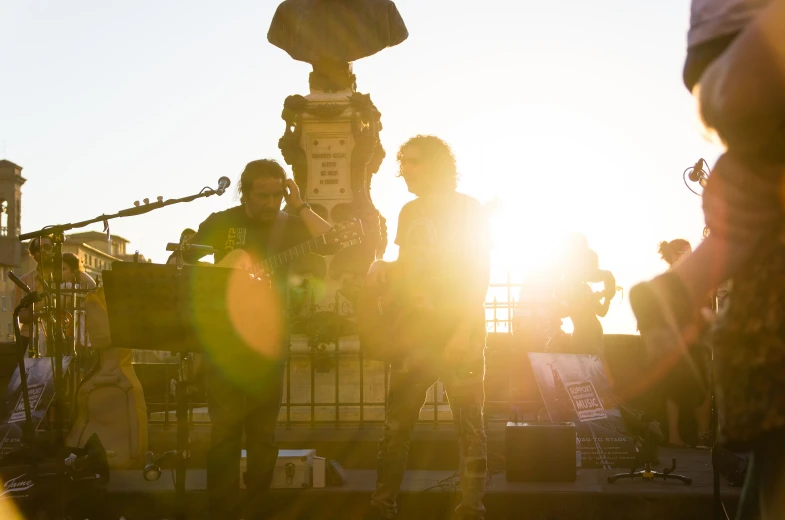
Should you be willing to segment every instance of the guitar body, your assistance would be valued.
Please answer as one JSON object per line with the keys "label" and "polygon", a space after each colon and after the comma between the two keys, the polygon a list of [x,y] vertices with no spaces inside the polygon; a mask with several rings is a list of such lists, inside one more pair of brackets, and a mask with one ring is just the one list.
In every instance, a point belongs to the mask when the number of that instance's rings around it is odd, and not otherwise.
{"label": "guitar body", "polygon": [[441,358],[443,348],[457,327],[457,321],[448,314],[439,310],[427,290],[414,283],[407,283],[404,277],[392,270],[386,283],[375,286],[365,285],[358,294],[356,309],[357,328],[361,350],[366,357],[397,365],[406,359],[430,362]]}
{"label": "guitar body", "polygon": [[73,426],[66,439],[68,446],[83,447],[94,433],[98,436],[107,453],[109,466],[113,469],[126,469],[142,458],[148,447],[148,435],[147,412],[142,386],[133,369],[131,350],[111,347],[108,319],[103,288],[99,288],[96,294],[88,295],[85,302],[86,313],[92,347],[99,349],[99,368],[83,382],[77,393],[77,412]]}
{"label": "guitar body", "polygon": [[216,267],[232,268],[237,269],[242,269],[248,271],[254,267],[254,263],[248,253],[241,249],[234,249],[225,256],[220,261],[215,264]]}

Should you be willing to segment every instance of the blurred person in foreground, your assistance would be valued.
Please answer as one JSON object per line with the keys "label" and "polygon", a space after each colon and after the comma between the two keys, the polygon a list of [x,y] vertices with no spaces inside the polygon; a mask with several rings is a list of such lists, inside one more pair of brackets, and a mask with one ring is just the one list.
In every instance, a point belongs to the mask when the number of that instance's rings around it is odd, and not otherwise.
{"label": "blurred person in foreground", "polygon": [[670,271],[632,289],[630,300],[649,354],[660,370],[684,361],[684,348],[698,336],[701,326],[693,317],[707,296],[726,280],[733,278],[733,293],[712,327],[711,340],[714,348],[720,428],[718,440],[730,449],[753,452],[736,518],[785,518],[785,479],[782,474],[785,463],[785,331],[785,228],[783,224],[783,173],[785,169],[785,0],[693,0],[684,78],[688,88],[697,96],[704,124],[720,138],[727,149],[714,168],[703,194],[704,215],[710,234],[694,252],[676,263]]}

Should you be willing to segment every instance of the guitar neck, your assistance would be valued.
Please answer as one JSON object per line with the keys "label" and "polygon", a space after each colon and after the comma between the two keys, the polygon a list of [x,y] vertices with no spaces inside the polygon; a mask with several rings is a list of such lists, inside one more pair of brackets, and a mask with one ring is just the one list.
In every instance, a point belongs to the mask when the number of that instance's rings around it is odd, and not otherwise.
{"label": "guitar neck", "polygon": [[307,254],[315,251],[326,243],[325,235],[321,235],[288,249],[281,253],[257,263],[253,267],[254,272],[262,271],[267,273],[271,273],[293,261]]}

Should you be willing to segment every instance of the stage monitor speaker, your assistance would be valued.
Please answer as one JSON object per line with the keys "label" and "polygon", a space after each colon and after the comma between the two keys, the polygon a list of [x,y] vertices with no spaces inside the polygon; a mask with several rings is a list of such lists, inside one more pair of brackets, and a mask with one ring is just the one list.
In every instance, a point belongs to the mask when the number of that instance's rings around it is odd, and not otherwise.
{"label": "stage monitor speaker", "polygon": [[506,455],[506,480],[512,482],[540,482],[575,481],[577,472],[576,428],[574,423],[508,422],[505,433]]}

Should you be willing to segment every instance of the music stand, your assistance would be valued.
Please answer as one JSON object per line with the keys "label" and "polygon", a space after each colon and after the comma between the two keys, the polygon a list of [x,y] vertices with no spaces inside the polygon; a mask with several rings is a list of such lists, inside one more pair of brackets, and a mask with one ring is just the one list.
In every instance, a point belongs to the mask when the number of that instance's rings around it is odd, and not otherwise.
{"label": "music stand", "polygon": [[[147,350],[165,350],[181,354],[204,353],[221,354],[247,348],[238,330],[236,313],[237,298],[253,300],[269,290],[269,283],[255,279],[241,270],[207,266],[184,266],[134,263],[115,263],[112,270],[104,272],[104,284],[112,347]],[[185,479],[190,448],[187,423],[188,397],[193,388],[185,380],[176,385],[177,450],[156,457],[152,454],[146,455],[145,479],[154,480],[160,476],[159,463],[173,457],[175,461],[175,514],[177,518],[185,518]],[[257,317],[257,328],[251,331],[245,330],[243,336],[258,332],[258,322],[264,322]]]}

